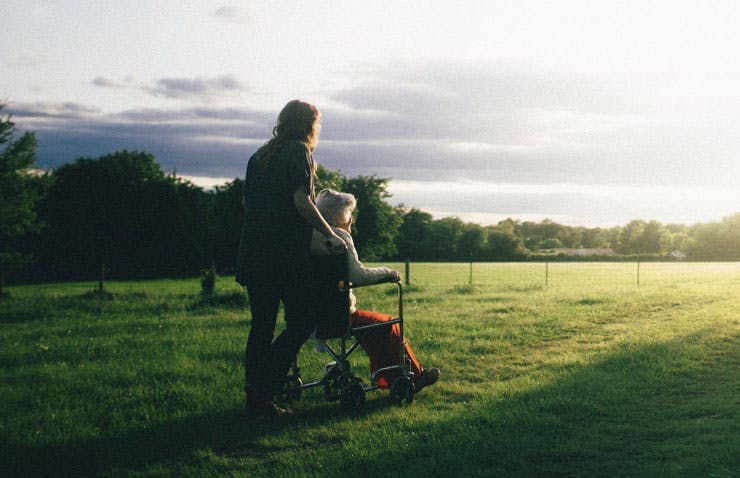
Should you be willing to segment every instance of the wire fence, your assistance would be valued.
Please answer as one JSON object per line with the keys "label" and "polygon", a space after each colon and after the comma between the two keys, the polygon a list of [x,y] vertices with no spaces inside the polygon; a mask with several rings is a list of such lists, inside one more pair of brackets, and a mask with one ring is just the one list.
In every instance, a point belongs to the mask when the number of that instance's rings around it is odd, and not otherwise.
{"label": "wire fence", "polygon": [[[396,262],[381,264],[399,271],[409,289],[419,287],[428,292],[440,292],[469,287],[494,290],[575,290],[579,288],[596,287],[607,289],[640,289],[654,287],[696,287],[709,288],[730,286],[730,290],[740,291],[740,262],[525,262],[493,263],[487,262],[457,263]],[[104,285],[107,291],[124,294],[140,294],[149,296],[172,295],[183,297],[195,296],[201,293],[200,278],[185,278],[129,281],[109,281]],[[40,294],[50,296],[82,295],[98,287],[97,281],[83,281],[72,283],[56,283],[13,286],[13,295],[22,296]],[[218,277],[215,288],[219,294],[238,294],[244,292],[243,288],[235,282],[233,276]]]}
{"label": "wire fence", "polygon": [[569,288],[584,286],[624,287],[641,287],[702,284],[709,286],[716,283],[728,281],[740,286],[740,262],[570,262],[460,263],[423,263],[407,262],[385,264],[401,272],[407,285],[417,285],[435,289],[448,289],[452,287],[468,286],[498,288],[516,287]]}

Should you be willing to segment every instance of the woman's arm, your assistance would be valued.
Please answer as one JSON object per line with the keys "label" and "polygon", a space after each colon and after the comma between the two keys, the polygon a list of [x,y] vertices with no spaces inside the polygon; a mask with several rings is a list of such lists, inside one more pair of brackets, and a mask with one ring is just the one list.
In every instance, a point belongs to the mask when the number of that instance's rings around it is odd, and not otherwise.
{"label": "woman's arm", "polygon": [[320,213],[311,199],[306,186],[301,186],[293,193],[293,199],[294,205],[300,216],[304,218],[311,226],[322,234],[326,238],[331,250],[335,251],[340,248],[344,247],[344,241],[336,235],[334,231],[328,224]]}
{"label": "woman's arm", "polygon": [[345,231],[340,229],[336,229],[337,235],[343,240],[347,247],[349,264],[350,282],[355,286],[363,286],[375,284],[389,280],[396,281],[400,280],[400,276],[398,272],[386,267],[367,267],[360,261],[352,239],[351,235]]}

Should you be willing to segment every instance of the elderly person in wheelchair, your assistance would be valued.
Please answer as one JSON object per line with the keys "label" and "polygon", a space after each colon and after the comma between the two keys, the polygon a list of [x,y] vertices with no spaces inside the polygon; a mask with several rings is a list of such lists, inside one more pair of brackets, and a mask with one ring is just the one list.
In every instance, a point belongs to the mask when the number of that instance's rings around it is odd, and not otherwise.
{"label": "elderly person in wheelchair", "polygon": [[[333,230],[345,243],[347,247],[349,266],[349,278],[352,285],[363,286],[386,282],[396,282],[400,280],[400,275],[397,271],[384,267],[367,267],[359,260],[350,231],[353,218],[352,214],[356,206],[356,199],[352,194],[339,192],[329,189],[324,189],[316,196],[316,206]],[[369,357],[371,370],[378,370],[398,363],[400,356],[401,335],[398,323],[388,327],[379,327],[362,336],[358,341]],[[403,346],[410,363],[410,370],[414,375],[413,382],[416,392],[437,382],[441,371],[437,368],[422,368],[413,353],[409,344],[405,342]],[[357,308],[355,295],[350,292],[350,320],[353,327],[377,324],[392,320],[393,316],[372,311]],[[324,255],[330,254],[325,237],[315,230],[311,246],[311,254]],[[375,384],[378,388],[389,388],[399,371],[390,370],[376,375]]]}

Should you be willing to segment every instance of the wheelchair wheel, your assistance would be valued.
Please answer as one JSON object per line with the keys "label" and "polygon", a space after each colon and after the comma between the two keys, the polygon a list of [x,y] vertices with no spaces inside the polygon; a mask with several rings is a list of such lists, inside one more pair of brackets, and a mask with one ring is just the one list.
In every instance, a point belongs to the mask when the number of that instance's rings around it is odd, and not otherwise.
{"label": "wheelchair wheel", "polygon": [[365,392],[361,383],[356,379],[351,382],[348,385],[344,390],[341,397],[340,404],[343,409],[348,412],[356,412],[363,407],[365,400]]}
{"label": "wheelchair wheel", "polygon": [[395,379],[392,383],[390,389],[390,397],[393,402],[399,404],[403,402],[410,403],[413,401],[415,393],[415,387],[411,377],[403,375]]}
{"label": "wheelchair wheel", "polygon": [[294,374],[291,374],[286,377],[286,381],[281,391],[278,396],[282,399],[289,401],[297,401],[301,399],[303,382],[299,376]]}
{"label": "wheelchair wheel", "polygon": [[286,383],[286,393],[288,400],[293,401],[293,400],[297,401],[301,399],[302,393],[302,389],[303,383],[301,377],[295,377]]}
{"label": "wheelchair wheel", "polygon": [[340,398],[340,392],[345,382],[342,371],[337,367],[335,367],[326,373],[326,381],[324,385],[325,397],[327,401],[332,401]]}

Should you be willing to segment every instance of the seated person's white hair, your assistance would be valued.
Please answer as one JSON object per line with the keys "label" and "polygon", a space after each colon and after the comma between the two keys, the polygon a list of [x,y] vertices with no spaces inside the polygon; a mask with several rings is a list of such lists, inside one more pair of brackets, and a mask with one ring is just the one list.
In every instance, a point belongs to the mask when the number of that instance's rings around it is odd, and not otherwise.
{"label": "seated person's white hair", "polygon": [[337,227],[348,223],[356,206],[356,199],[352,194],[348,193],[340,192],[328,188],[320,191],[316,197],[316,206],[320,213],[331,226]]}

